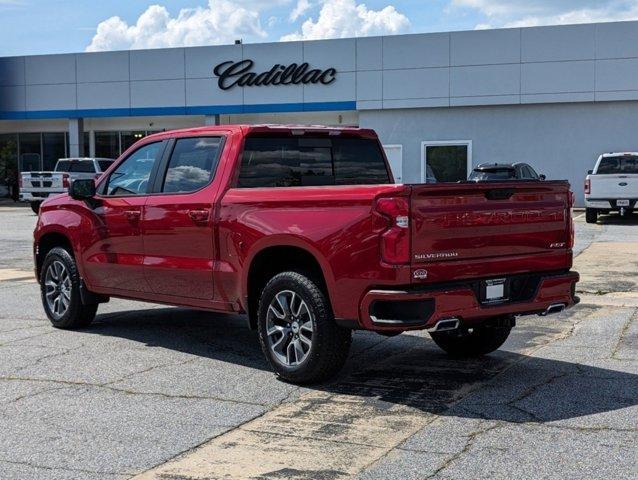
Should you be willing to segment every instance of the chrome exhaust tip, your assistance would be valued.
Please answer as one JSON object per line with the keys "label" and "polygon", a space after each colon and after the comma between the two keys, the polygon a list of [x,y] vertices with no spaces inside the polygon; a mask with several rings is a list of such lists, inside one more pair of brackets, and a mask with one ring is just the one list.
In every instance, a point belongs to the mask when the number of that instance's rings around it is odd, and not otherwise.
{"label": "chrome exhaust tip", "polygon": [[449,318],[440,320],[436,323],[434,327],[428,329],[427,332],[437,332],[455,330],[459,328],[460,324],[460,320],[457,318]]}
{"label": "chrome exhaust tip", "polygon": [[539,315],[544,316],[545,316],[562,312],[566,307],[566,305],[562,303],[558,303],[560,304],[553,304],[548,307],[544,312]]}

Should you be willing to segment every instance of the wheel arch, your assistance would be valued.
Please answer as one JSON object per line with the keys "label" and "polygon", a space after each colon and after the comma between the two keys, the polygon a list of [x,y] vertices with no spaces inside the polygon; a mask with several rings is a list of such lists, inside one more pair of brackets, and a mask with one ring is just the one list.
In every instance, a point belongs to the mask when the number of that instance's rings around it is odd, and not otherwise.
{"label": "wheel arch", "polygon": [[288,243],[289,244],[269,245],[255,251],[248,263],[249,267],[245,269],[244,292],[245,310],[248,311],[250,327],[256,329],[256,315],[259,298],[259,293],[270,279],[278,273],[286,271],[294,271],[308,276],[313,279],[324,293],[330,304],[330,285],[332,285],[332,278],[329,267],[320,261],[321,256],[310,247],[303,245]]}
{"label": "wheel arch", "polygon": [[70,236],[65,232],[61,232],[57,230],[51,230],[40,234],[36,241],[35,256],[35,263],[37,279],[39,280],[42,266],[47,255],[53,248],[60,247],[65,248],[75,259],[75,254]]}

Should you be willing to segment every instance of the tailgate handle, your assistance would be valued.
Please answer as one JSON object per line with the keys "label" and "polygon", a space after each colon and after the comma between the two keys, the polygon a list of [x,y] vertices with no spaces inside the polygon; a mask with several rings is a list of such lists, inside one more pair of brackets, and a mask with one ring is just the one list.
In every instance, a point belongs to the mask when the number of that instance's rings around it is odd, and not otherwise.
{"label": "tailgate handle", "polygon": [[489,200],[502,200],[509,199],[514,193],[514,189],[493,189],[489,190],[485,193],[485,197]]}

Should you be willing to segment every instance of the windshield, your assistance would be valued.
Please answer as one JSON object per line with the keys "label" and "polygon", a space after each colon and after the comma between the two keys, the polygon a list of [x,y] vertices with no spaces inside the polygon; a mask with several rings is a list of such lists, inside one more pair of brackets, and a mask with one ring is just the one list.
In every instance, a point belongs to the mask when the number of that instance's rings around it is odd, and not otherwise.
{"label": "windshield", "polygon": [[628,156],[603,157],[601,160],[596,173],[599,174],[638,174],[638,157],[636,156],[626,155]]}
{"label": "windshield", "polygon": [[479,170],[475,170],[470,174],[469,179],[471,181],[494,181],[516,179],[515,169],[506,168],[501,169]]}

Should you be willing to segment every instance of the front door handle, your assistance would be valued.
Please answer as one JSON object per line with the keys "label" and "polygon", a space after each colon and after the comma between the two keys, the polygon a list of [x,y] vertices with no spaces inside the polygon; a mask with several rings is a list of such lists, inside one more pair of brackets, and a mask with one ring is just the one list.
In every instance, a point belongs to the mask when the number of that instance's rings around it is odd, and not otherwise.
{"label": "front door handle", "polygon": [[208,222],[209,216],[209,210],[189,210],[188,212],[188,216],[196,223],[204,223]]}
{"label": "front door handle", "polygon": [[129,221],[138,221],[142,213],[138,210],[128,210],[124,212]]}

